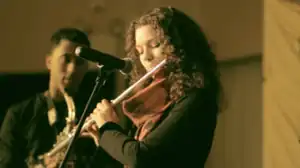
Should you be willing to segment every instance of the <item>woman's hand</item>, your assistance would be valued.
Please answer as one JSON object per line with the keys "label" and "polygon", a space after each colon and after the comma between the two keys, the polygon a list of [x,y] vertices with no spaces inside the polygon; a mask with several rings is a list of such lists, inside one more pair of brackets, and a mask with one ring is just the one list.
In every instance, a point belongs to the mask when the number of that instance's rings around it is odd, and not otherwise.
{"label": "woman's hand", "polygon": [[99,103],[98,103],[92,114],[90,116],[96,123],[98,128],[101,128],[105,123],[110,122],[118,123],[119,121],[119,119],[115,111],[110,102],[109,102],[105,99],[104,99]]}
{"label": "woman's hand", "polygon": [[87,119],[87,120],[91,120],[95,121],[95,122],[87,126],[86,130],[84,130],[81,134],[81,136],[86,136],[90,137],[94,139],[96,145],[99,146],[100,137],[99,128],[101,128],[105,123],[110,122],[118,123],[119,121],[119,119],[110,103],[107,100],[103,99],[100,103],[99,102],[94,110]]}
{"label": "woman's hand", "polygon": [[97,147],[100,145],[100,135],[99,130],[96,123],[91,123],[93,124],[89,124],[85,130],[84,129],[82,133],[81,131],[81,136],[88,137],[94,138],[93,139]]}

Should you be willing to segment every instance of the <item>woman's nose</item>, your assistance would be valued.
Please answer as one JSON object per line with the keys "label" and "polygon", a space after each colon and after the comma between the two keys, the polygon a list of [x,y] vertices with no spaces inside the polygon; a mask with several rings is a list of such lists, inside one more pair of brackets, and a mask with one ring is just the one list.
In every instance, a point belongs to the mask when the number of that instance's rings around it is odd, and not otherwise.
{"label": "woman's nose", "polygon": [[153,58],[153,56],[150,50],[146,48],[145,48],[143,53],[144,57],[143,55],[144,60],[151,61]]}

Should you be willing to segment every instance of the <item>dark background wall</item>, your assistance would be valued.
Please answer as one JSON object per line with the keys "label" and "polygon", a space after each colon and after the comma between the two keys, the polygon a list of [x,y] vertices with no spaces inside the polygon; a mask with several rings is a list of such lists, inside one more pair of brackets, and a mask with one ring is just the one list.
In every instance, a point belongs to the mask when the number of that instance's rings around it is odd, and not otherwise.
{"label": "dark background wall", "polygon": [[[48,87],[49,76],[47,72],[43,73],[36,73],[2,74],[0,76],[0,93],[1,97],[0,104],[0,125],[1,125],[7,110],[12,104],[17,103],[39,92],[45,91]],[[97,75],[97,71],[91,71],[87,73],[87,74],[80,88],[79,95],[82,101],[86,101],[90,95],[94,86],[96,77]],[[98,96],[102,96],[106,98],[111,99],[113,95],[114,91],[115,84],[114,79],[115,74],[112,74],[107,81],[106,85],[104,87],[98,94]]]}

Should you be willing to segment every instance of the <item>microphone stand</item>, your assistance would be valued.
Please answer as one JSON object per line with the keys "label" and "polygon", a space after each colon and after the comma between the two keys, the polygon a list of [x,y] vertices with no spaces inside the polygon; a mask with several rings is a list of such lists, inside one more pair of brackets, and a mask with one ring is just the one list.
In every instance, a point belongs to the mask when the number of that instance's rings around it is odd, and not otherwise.
{"label": "microphone stand", "polygon": [[76,129],[75,132],[75,133],[68,146],[63,160],[60,165],[59,168],[64,168],[64,167],[66,164],[69,156],[73,148],[75,140],[77,139],[80,134],[82,128],[89,113],[88,112],[92,103],[92,101],[96,94],[105,84],[109,75],[112,73],[112,69],[111,68],[107,68],[104,66],[98,66],[98,74],[96,78],[94,87],[92,92],[88,100],[80,119]]}

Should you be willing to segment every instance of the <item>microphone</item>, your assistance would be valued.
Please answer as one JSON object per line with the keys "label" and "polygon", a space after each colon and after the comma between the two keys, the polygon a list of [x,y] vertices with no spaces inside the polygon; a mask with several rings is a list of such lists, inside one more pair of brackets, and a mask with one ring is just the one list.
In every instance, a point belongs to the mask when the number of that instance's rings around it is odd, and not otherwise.
{"label": "microphone", "polygon": [[98,51],[97,50],[86,47],[78,46],[75,50],[75,55],[87,60],[94,62],[96,62],[99,64],[109,68],[110,69],[117,69],[121,71],[121,73],[126,74],[131,72],[132,68],[132,60],[128,58],[122,59],[116,57],[109,54]]}

